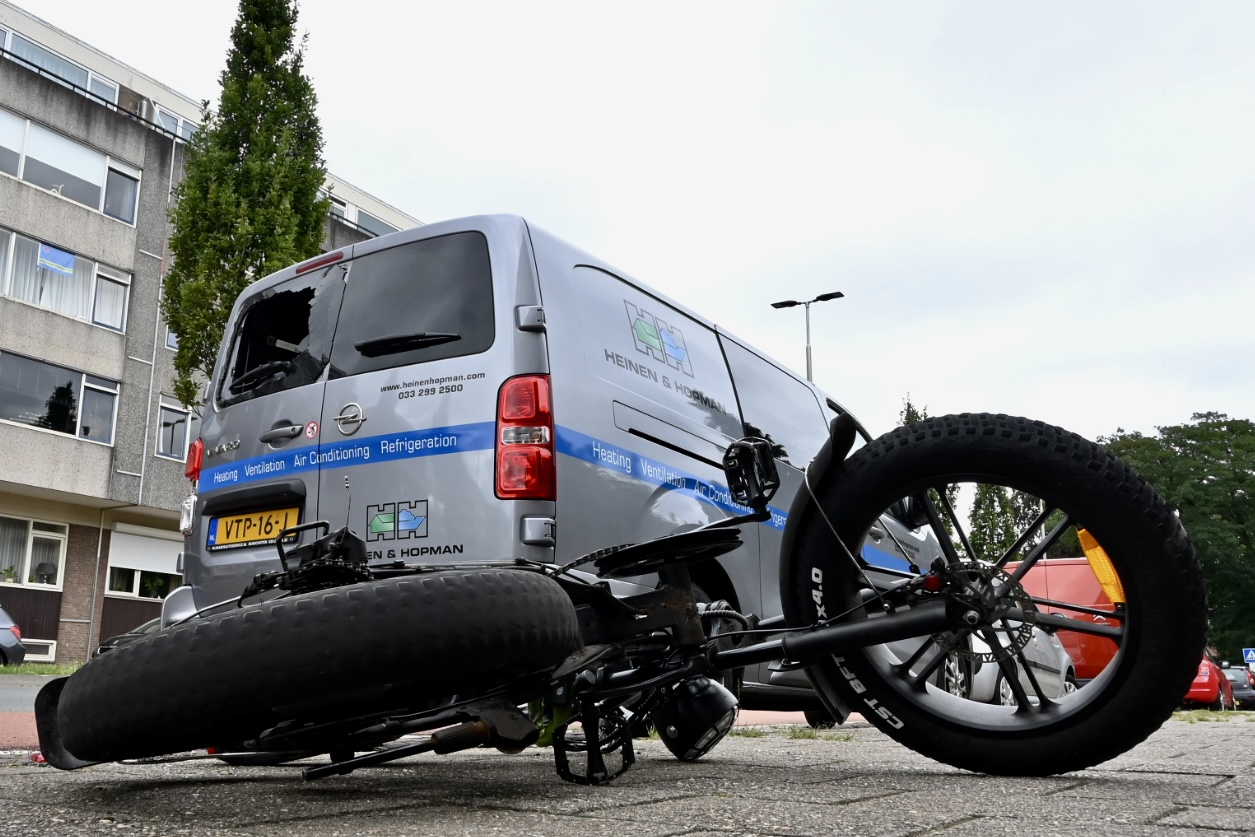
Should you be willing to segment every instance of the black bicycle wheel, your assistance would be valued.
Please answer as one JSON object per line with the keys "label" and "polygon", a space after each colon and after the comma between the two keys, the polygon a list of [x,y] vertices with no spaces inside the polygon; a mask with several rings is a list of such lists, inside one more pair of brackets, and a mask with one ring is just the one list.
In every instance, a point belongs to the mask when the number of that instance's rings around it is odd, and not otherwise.
{"label": "black bicycle wheel", "polygon": [[[931,419],[889,433],[853,454],[834,474],[811,476],[817,503],[804,487],[788,518],[781,582],[789,624],[804,625],[823,619],[855,620],[885,617],[884,591],[943,560],[946,567],[963,566],[963,578],[1003,601],[1016,600],[1025,620],[989,619],[962,631],[866,648],[814,663],[812,678],[899,742],[934,759],[974,771],[1012,775],[1046,775],[1089,767],[1129,750],[1153,732],[1182,701],[1204,646],[1206,603],[1201,571],[1190,542],[1171,509],[1140,475],[1097,445],[1061,429],[1022,418],[969,414]],[[946,660],[957,652],[981,663],[975,677],[1004,677],[1015,692],[1017,707],[1002,706],[974,693],[967,699],[935,685]],[[1059,663],[1043,663],[1035,645],[1057,641],[1085,659],[1073,661],[1086,686],[1069,691]],[[1002,518],[1019,521],[1010,531],[989,531],[983,517],[962,510],[979,496],[987,508],[1005,503]],[[1044,579],[1068,579],[1046,594]],[[1017,665],[1026,670],[1027,688],[1016,674]]]}
{"label": "black bicycle wheel", "polygon": [[496,685],[554,666],[583,645],[572,603],[557,582],[537,573],[515,569],[483,568],[442,571],[346,586],[270,601],[179,625],[91,660],[69,679],[59,701],[58,722],[65,749],[86,762],[155,756],[247,740],[282,721],[325,721],[407,707]]}

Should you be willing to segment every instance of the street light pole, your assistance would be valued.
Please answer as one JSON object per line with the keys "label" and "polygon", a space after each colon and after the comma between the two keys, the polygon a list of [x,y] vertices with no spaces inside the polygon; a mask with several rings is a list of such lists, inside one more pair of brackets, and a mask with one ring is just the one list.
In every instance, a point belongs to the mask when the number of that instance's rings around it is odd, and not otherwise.
{"label": "street light pole", "polygon": [[808,301],[786,300],[770,304],[776,309],[794,307],[800,305],[804,306],[805,312],[806,342],[806,375],[808,382],[813,382],[812,371],[812,352],[811,345],[809,308],[812,303],[827,301],[844,297],[842,292],[837,291],[821,294]]}

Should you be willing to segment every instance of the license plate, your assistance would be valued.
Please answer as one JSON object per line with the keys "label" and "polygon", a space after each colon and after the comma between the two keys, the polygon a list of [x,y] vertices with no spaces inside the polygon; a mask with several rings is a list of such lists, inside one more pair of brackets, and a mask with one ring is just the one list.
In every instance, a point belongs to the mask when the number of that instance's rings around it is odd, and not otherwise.
{"label": "license plate", "polygon": [[299,508],[286,508],[211,518],[208,526],[207,547],[210,551],[234,548],[256,546],[274,543],[279,533],[285,529],[299,524]]}

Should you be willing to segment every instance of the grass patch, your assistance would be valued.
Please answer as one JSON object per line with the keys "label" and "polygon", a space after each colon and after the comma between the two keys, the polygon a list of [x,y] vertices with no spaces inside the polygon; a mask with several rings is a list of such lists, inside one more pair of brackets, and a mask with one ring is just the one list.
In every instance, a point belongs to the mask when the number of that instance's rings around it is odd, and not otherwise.
{"label": "grass patch", "polygon": [[1235,717],[1236,712],[1222,712],[1203,709],[1177,711],[1174,715],[1174,719],[1193,724],[1197,723],[1226,722]]}
{"label": "grass patch", "polygon": [[765,736],[766,732],[762,728],[750,726],[735,727],[727,734],[730,736],[753,738],[760,738]]}
{"label": "grass patch", "polygon": [[821,734],[821,739],[829,741],[850,742],[854,741],[854,737],[853,733],[843,732],[841,733],[825,733]]}
{"label": "grass patch", "polygon": [[815,740],[820,737],[818,731],[808,726],[792,725],[786,730],[788,738],[796,740]]}
{"label": "grass patch", "polygon": [[82,666],[81,662],[60,664],[46,663],[24,663],[15,666],[11,665],[0,666],[0,675],[32,675],[63,676],[72,674]]}

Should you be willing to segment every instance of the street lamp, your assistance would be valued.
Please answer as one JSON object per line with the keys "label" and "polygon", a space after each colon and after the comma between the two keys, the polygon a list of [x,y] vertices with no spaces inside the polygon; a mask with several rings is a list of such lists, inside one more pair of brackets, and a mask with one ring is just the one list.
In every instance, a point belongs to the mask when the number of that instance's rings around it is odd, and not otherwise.
{"label": "street lamp", "polygon": [[812,303],[821,302],[841,298],[845,295],[838,291],[821,294],[809,301],[787,300],[771,303],[772,307],[777,309],[794,307],[800,305],[804,306],[806,314],[805,320],[806,324],[806,374],[808,382],[813,382],[812,373],[812,358],[810,334],[810,327],[809,308]]}

